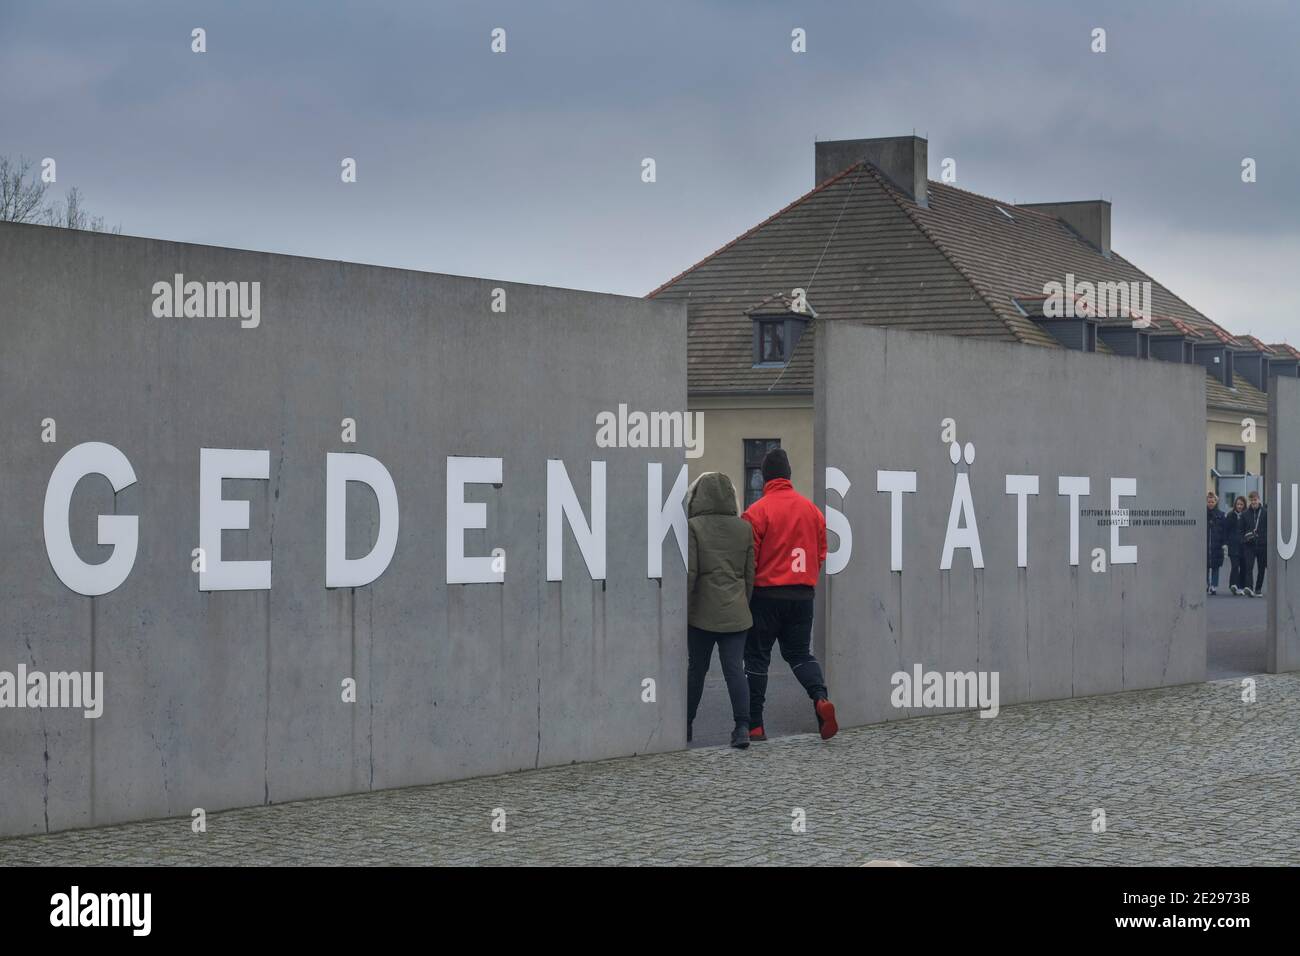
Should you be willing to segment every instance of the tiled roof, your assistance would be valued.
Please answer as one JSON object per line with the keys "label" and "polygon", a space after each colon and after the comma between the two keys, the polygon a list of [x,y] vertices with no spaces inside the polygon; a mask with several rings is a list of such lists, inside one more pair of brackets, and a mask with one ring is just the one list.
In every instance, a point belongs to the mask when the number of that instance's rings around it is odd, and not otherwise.
{"label": "tiled roof", "polygon": [[1243,347],[1244,343],[1220,328],[1216,327],[1212,328],[1201,329],[1201,338],[1204,340],[1218,339],[1224,345],[1239,347]]}
{"label": "tiled roof", "polygon": [[1275,352],[1285,357],[1300,359],[1300,350],[1286,343],[1274,343],[1268,347]]}
{"label": "tiled roof", "polygon": [[[1027,290],[1035,290],[1039,298],[1049,282],[1063,283],[1070,272],[1077,282],[1150,282],[1152,319],[1178,323],[1200,336],[1226,333],[1208,318],[1115,252],[1107,258],[1057,218],[1042,211],[1001,202],[933,181],[928,186],[929,208],[920,207],[896,191],[897,200],[924,224],[937,243],[947,249],[988,292],[988,297],[997,307]],[[998,211],[1000,207],[1011,214],[1012,219]]]}
{"label": "tiled roof", "polygon": [[819,315],[818,322],[847,318],[925,331],[973,335],[1004,341],[1031,340],[1048,347],[1056,342],[1026,318],[1017,316],[1019,335],[991,309],[968,280],[908,216],[870,168],[860,164],[840,173],[655,291],[650,296],[688,300],[688,388],[693,392],[812,390],[815,324],[802,336],[786,368],[752,368],[752,324],[745,312],[771,297],[803,287]]}
{"label": "tiled roof", "polygon": [[[1245,345],[1114,251],[1108,258],[1054,216],[930,181],[926,208],[900,192],[870,164],[860,162],[840,173],[649,294],[688,302],[688,387],[691,392],[811,390],[813,382],[812,360],[817,323],[844,318],[910,329],[1058,347],[1059,343],[1033,320],[1032,299],[1041,300],[1048,282],[1064,283],[1068,272],[1079,282],[1151,282],[1150,308],[1157,331],[1176,331],[1191,337]],[[752,324],[746,312],[796,288],[804,288],[819,317],[804,334],[786,368],[752,368]],[[1236,393],[1211,380],[1206,392],[1211,404],[1263,406],[1263,395],[1239,380]]]}
{"label": "tiled roof", "polygon": [[1179,319],[1173,318],[1166,320],[1154,320],[1161,322],[1161,329],[1164,329],[1163,321],[1167,321],[1177,331],[1189,338],[1195,338],[1199,335],[1198,331],[1191,326]]}
{"label": "tiled roof", "polygon": [[1228,410],[1267,413],[1267,395],[1257,389],[1248,381],[1240,375],[1234,375],[1234,389],[1229,389],[1216,378],[1207,372],[1206,383],[1207,404],[1213,407]]}

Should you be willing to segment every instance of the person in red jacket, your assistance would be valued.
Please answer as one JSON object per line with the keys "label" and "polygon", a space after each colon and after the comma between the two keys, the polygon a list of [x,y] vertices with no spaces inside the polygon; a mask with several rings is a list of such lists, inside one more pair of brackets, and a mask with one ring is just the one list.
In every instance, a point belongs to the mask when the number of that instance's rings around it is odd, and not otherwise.
{"label": "person in red jacket", "polygon": [[750,606],[753,622],[746,641],[744,661],[750,693],[750,738],[756,741],[766,740],[763,724],[763,710],[772,646],[779,643],[781,654],[813,702],[821,737],[829,740],[838,730],[834,708],[829,700],[821,666],[811,652],[811,635],[816,584],[828,550],[824,514],[809,500],[794,490],[790,480],[791,468],[786,452],[778,447],[768,452],[762,462],[763,496],[741,515],[753,528],[755,563],[754,585]]}

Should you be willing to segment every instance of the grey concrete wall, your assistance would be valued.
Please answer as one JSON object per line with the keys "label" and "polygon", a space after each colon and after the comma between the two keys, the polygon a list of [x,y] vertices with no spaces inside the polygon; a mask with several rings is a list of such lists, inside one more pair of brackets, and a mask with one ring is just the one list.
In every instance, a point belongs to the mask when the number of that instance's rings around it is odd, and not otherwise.
{"label": "grey concrete wall", "polygon": [[[851,563],[820,587],[818,629],[825,641],[830,685],[844,724],[868,723],[929,712],[891,706],[891,674],[921,664],[926,671],[998,671],[1001,705],[1204,680],[1205,673],[1203,467],[1205,433],[1203,374],[1199,367],[918,334],[831,321],[820,328],[816,409],[817,488],[824,506],[826,465],[841,468],[853,484],[844,502],[831,493],[830,504],[846,513],[854,535]],[[1119,543],[1138,546],[1136,565],[1109,564],[1110,531],[1094,518],[1079,519],[1079,567],[1069,565],[1069,498],[1058,497],[1058,476],[1089,476],[1092,494],[1080,507],[1108,509],[1111,476],[1136,478],[1138,495],[1121,503],[1132,509],[1184,509],[1191,525],[1122,528]],[[957,472],[967,472],[986,567],[976,570],[969,551],[957,550],[949,572],[939,568]],[[877,492],[877,470],[915,470],[918,493],[903,495],[903,572],[890,571],[890,495]],[[1039,475],[1040,493],[1027,499],[1028,568],[1017,567],[1017,499],[1004,491],[1007,474]],[[975,446],[974,464],[953,464],[940,431],[943,418],[955,418],[957,440]],[[1093,573],[1091,552],[1106,548],[1107,571]]]}
{"label": "grey concrete wall", "polygon": [[[1266,497],[1270,512],[1269,562],[1264,584],[1268,608],[1266,639],[1268,670],[1272,673],[1300,670],[1300,555],[1293,547],[1298,544],[1291,532],[1293,519],[1292,491],[1300,482],[1300,379],[1274,376],[1269,382],[1269,446]],[[1284,537],[1292,552],[1291,559],[1282,559],[1281,552]],[[1283,487],[1281,497],[1277,493],[1279,481]]]}
{"label": "grey concrete wall", "polygon": [[[679,304],[182,244],[0,223],[0,669],[103,670],[106,705],[98,721],[71,710],[0,709],[0,834],[16,834],[414,784],[684,746],[684,571],[671,533],[663,544],[664,586],[646,573],[646,466],[663,461],[666,493],[685,459],[681,449],[601,449],[595,443],[595,415],[603,409],[682,410],[686,407],[685,309]],[[50,470],[69,447],[91,440],[112,443],[129,457],[139,481],[115,496],[104,478],[82,481],[71,506],[74,542],[88,562],[109,556],[95,539],[96,514],[139,515],[140,542],[134,570],[121,588],[96,598],[75,595],[55,577],[45,551],[41,511]],[[394,479],[400,502],[400,538],[388,572],[365,588],[327,590],[324,585],[325,460],[327,452],[359,452],[381,459]],[[270,481],[226,481],[225,498],[251,500],[251,531],[225,533],[226,557],[272,560],[272,590],[201,593],[190,560],[197,543],[199,454],[202,447],[270,449]],[[589,500],[589,462],[608,462],[608,585],[592,581],[567,529],[563,583],[545,581],[546,459],[562,458],[584,507]],[[504,488],[472,487],[467,497],[487,504],[489,531],[466,534],[468,553],[508,552],[505,584],[445,585],[445,460],[448,455],[504,456]],[[176,273],[195,280],[261,281],[261,325],[244,330],[235,319],[153,318],[151,285]],[[368,552],[378,515],[374,495],[355,485],[349,491],[349,556]],[[507,290],[507,313],[490,312],[492,288]],[[339,440],[344,417],[357,420],[356,445]],[[341,702],[341,680],[357,681],[357,703]],[[657,704],[640,700],[645,677],[657,680]],[[44,418],[57,421],[57,443],[40,441]]]}

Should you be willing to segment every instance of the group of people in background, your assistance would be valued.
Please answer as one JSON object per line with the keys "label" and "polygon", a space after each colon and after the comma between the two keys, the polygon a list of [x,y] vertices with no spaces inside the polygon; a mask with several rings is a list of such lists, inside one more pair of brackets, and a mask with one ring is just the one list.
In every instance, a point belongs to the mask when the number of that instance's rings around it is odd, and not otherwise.
{"label": "group of people in background", "polygon": [[1207,493],[1207,594],[1217,594],[1225,551],[1230,563],[1229,590],[1235,596],[1262,597],[1268,552],[1267,543],[1268,524],[1267,511],[1257,492],[1251,491],[1248,497],[1236,497],[1229,512],[1220,511],[1218,496],[1213,492]]}
{"label": "group of people in background", "polygon": [[838,727],[820,664],[813,655],[811,645],[815,589],[827,552],[826,524],[821,510],[792,487],[790,464],[785,450],[771,449],[762,461],[763,495],[739,517],[734,483],[722,472],[701,474],[688,489],[686,503],[688,522],[688,630],[687,741],[692,741],[694,722],[716,644],[733,711],[732,747],[745,750],[752,741],[766,741],[763,715],[771,654],[775,645],[810,698],[822,740],[834,737]]}

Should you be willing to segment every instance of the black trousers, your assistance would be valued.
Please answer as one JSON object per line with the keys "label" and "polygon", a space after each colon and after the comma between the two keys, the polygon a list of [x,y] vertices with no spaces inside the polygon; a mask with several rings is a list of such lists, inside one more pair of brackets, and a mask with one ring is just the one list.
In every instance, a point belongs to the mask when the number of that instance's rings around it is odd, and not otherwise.
{"label": "black trousers", "polygon": [[1235,586],[1240,589],[1247,587],[1250,583],[1248,579],[1248,559],[1244,551],[1236,553],[1230,555],[1231,571],[1229,580],[1230,586]]}
{"label": "black trousers", "polygon": [[1254,560],[1255,578],[1254,589],[1256,593],[1262,593],[1264,582],[1265,573],[1267,566],[1267,547],[1255,549],[1254,554]]}
{"label": "black trousers", "polygon": [[745,680],[743,660],[747,632],[723,633],[688,626],[688,681],[687,688],[688,722],[694,721],[702,695],[706,676],[710,666],[714,644],[716,643],[732,707],[735,723],[746,723],[749,719],[749,687]]}
{"label": "black trousers", "polygon": [[827,696],[822,668],[810,651],[814,601],[753,597],[750,606],[753,622],[745,647],[744,663],[749,689],[749,721],[751,728],[762,725],[772,646],[779,643],[781,655],[812,700]]}

